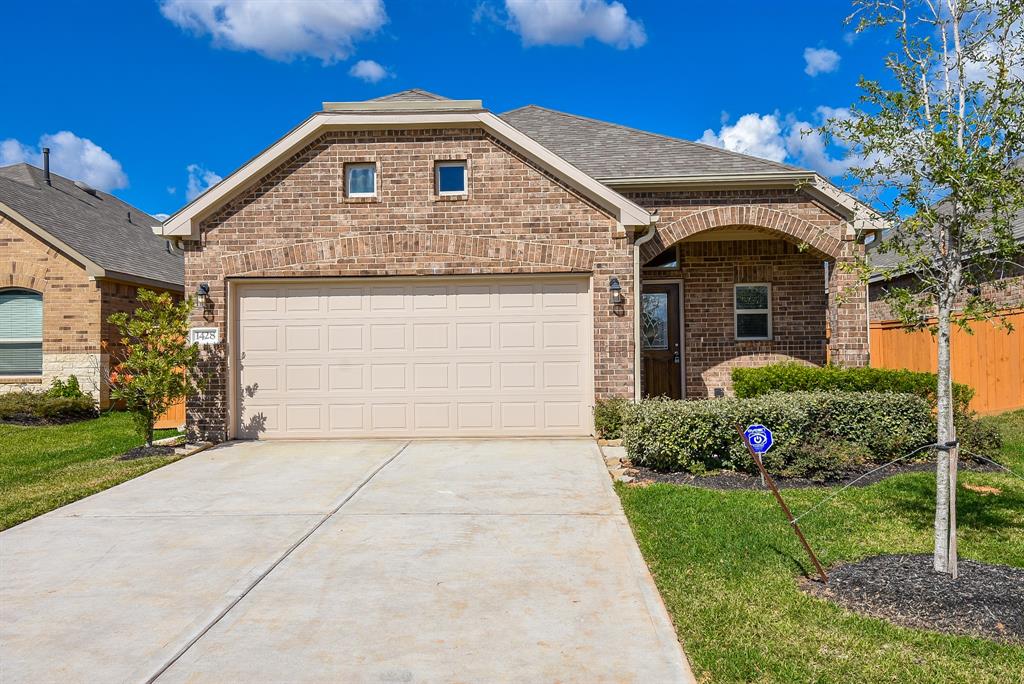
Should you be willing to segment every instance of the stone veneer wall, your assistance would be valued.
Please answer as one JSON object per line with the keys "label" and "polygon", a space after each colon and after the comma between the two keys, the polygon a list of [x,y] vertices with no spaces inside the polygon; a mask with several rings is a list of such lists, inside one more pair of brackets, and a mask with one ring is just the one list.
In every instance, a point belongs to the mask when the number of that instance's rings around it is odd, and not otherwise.
{"label": "stone veneer wall", "polygon": [[[204,350],[203,369],[210,381],[204,394],[188,404],[188,427],[191,435],[217,441],[228,436],[227,279],[253,277],[386,276],[580,272],[593,274],[595,391],[597,398],[633,395],[632,248],[628,238],[615,235],[616,222],[589,202],[481,130],[471,129],[330,132],[311,143],[201,224],[201,241],[186,243],[186,291],[192,292],[200,281],[211,287],[210,307],[194,314],[193,326],[219,326],[224,344]],[[434,190],[434,165],[437,160],[468,160],[469,194],[462,198],[439,197]],[[347,199],[342,185],[345,163],[376,162],[378,173],[378,198]],[[617,276],[627,296],[624,306],[612,307],[608,287],[609,277]]]}

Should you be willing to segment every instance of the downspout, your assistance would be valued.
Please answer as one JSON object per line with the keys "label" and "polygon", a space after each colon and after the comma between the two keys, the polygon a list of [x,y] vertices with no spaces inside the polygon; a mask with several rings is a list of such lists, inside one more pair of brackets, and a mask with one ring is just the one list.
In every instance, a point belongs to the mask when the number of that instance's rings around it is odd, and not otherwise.
{"label": "downspout", "polygon": [[656,232],[657,211],[652,216],[652,221],[647,227],[647,231],[633,242],[634,309],[634,403],[639,402],[641,397],[641,355],[640,332],[640,314],[642,300],[640,250],[641,246],[652,239]]}

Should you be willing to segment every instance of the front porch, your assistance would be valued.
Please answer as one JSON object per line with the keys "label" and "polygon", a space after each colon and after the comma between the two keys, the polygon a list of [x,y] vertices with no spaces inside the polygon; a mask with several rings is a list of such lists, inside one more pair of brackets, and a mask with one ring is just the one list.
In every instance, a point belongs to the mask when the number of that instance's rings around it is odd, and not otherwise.
{"label": "front porch", "polygon": [[[863,308],[863,298],[846,273],[836,270],[836,262],[851,258],[857,243],[819,241],[817,246],[787,232],[754,225],[728,225],[708,228],[679,236],[671,227],[659,228],[659,238],[642,247],[640,334],[641,358],[641,383],[643,396],[697,399],[730,395],[732,368],[758,366],[785,361],[823,365],[829,357],[852,366],[866,364],[866,355],[851,354],[844,357],[837,343],[855,351],[861,338],[866,342],[866,323],[858,329],[858,315],[851,315],[853,303]],[[839,331],[830,340],[829,328]]]}

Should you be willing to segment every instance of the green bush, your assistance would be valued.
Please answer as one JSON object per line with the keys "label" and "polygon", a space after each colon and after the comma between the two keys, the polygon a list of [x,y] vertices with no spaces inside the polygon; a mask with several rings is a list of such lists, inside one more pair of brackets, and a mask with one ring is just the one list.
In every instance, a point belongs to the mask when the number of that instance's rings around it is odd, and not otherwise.
{"label": "green bush", "polygon": [[682,470],[697,473],[720,469],[757,472],[736,430],[737,426],[761,423],[773,430],[776,445],[764,457],[765,468],[777,474],[800,471],[805,478],[815,470],[808,465],[809,451],[815,443],[838,442],[856,446],[844,452],[848,456],[854,453],[867,462],[882,463],[935,440],[935,426],[928,403],[919,397],[907,394],[871,392],[795,392],[770,394],[751,398],[733,398],[693,401],[649,400],[626,407],[623,432],[624,444],[631,459],[636,464],[662,470]]}
{"label": "green bush", "polygon": [[70,375],[66,381],[59,378],[54,378],[49,389],[45,392],[47,396],[57,398],[68,398],[73,399],[82,398],[87,396],[81,389],[76,375]]}
{"label": "green bush", "polygon": [[[735,368],[732,372],[733,389],[737,397],[748,398],[775,392],[816,391],[868,392],[885,392],[913,394],[926,399],[934,410],[936,399],[937,376],[933,373],[873,368],[847,368],[835,366],[816,367],[792,362],[787,362],[755,368]],[[967,385],[953,383],[954,411],[960,415],[969,415],[969,405],[975,391]]]}
{"label": "green bush", "polygon": [[623,418],[624,410],[631,402],[621,397],[596,402],[594,409],[594,416],[595,428],[598,436],[605,439],[620,439],[622,435]]}
{"label": "green bush", "polygon": [[852,470],[855,470],[872,461],[870,450],[862,444],[835,439],[814,438],[800,442],[790,449],[786,464],[779,474],[791,478],[804,478],[816,482],[822,482],[839,479]]}
{"label": "green bush", "polygon": [[23,423],[64,423],[93,418],[98,415],[93,399],[87,395],[72,397],[51,395],[47,392],[17,392],[0,395],[0,421]]}

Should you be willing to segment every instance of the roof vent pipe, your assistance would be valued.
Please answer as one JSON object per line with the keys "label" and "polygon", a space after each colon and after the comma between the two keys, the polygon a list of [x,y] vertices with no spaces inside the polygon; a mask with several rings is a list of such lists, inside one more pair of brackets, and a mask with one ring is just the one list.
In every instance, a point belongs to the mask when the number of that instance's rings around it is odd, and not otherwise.
{"label": "roof vent pipe", "polygon": [[48,186],[52,186],[49,164],[50,149],[47,146],[42,149],[44,181]]}

